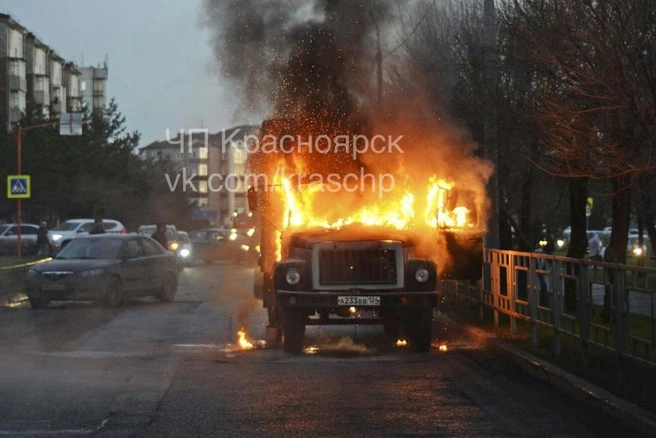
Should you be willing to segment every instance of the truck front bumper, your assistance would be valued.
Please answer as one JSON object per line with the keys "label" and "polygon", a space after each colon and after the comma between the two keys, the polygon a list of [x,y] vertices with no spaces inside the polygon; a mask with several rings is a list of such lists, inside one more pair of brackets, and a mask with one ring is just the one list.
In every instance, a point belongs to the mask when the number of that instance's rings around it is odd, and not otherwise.
{"label": "truck front bumper", "polygon": [[[351,291],[298,291],[276,290],[278,302],[281,307],[309,308],[321,309],[322,308],[353,307],[364,308],[374,310],[382,308],[432,307],[436,307],[438,295],[436,291],[403,291],[399,292],[383,291],[368,291],[355,293]],[[364,299],[359,301],[365,301],[378,302],[378,304],[365,304],[357,303],[339,304],[340,297],[355,297]],[[367,297],[373,297],[370,301]],[[347,302],[350,300],[341,298]]]}

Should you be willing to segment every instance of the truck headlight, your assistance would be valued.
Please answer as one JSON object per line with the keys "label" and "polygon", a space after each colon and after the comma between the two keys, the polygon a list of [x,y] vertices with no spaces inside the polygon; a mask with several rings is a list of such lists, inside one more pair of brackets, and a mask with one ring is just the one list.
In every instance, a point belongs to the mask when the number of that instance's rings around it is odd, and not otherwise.
{"label": "truck headlight", "polygon": [[430,273],[427,269],[422,267],[422,268],[417,269],[415,272],[415,278],[418,282],[423,283],[427,281],[430,277]]}
{"label": "truck headlight", "polygon": [[299,283],[301,278],[301,276],[299,272],[296,268],[289,268],[286,273],[285,278],[286,282],[291,285],[295,285]]}

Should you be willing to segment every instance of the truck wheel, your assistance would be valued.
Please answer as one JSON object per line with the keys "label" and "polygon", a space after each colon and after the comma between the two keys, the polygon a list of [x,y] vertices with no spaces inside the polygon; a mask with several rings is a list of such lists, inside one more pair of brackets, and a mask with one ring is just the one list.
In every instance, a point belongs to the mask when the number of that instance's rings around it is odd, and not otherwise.
{"label": "truck wheel", "polygon": [[264,277],[264,275],[256,266],[254,276],[254,286],[253,284],[254,297],[257,299],[263,299]]}
{"label": "truck wheel", "polygon": [[433,312],[432,307],[428,309],[420,309],[417,313],[417,317],[411,329],[410,342],[413,352],[424,353],[429,351],[432,343],[432,326]]}
{"label": "truck wheel", "polygon": [[302,352],[302,342],[305,329],[305,320],[304,322],[305,315],[298,309],[284,309],[283,332],[283,352],[297,354]]}

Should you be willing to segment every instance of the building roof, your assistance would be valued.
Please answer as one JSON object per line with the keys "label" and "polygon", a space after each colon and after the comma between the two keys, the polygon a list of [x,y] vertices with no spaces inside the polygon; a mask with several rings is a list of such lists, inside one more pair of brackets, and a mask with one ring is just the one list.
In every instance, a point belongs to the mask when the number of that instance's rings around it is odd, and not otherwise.
{"label": "building roof", "polygon": [[9,25],[9,27],[20,30],[27,33],[27,29],[16,21],[9,15],[0,13],[0,21],[5,22]]}

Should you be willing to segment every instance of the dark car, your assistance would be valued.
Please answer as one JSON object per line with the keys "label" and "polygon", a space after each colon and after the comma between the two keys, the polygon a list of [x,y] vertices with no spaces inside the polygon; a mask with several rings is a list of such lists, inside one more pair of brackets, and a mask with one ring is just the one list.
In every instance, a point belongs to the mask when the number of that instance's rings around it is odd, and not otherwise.
{"label": "dark car", "polygon": [[192,252],[194,260],[201,260],[208,264],[220,260],[228,260],[230,255],[230,245],[228,245],[229,237],[229,230],[222,228],[209,228],[192,231],[188,233],[192,248]]}
{"label": "dark car", "polygon": [[133,234],[102,234],[79,237],[73,240],[60,251],[51,261],[33,266],[27,273],[26,284],[28,298],[33,308],[46,307],[50,301],[67,300],[85,300],[102,301],[107,305],[113,307],[120,306],[125,298],[130,297],[154,295],[162,302],[173,302],[177,289],[177,262],[175,254],[167,251],[150,237]]}

